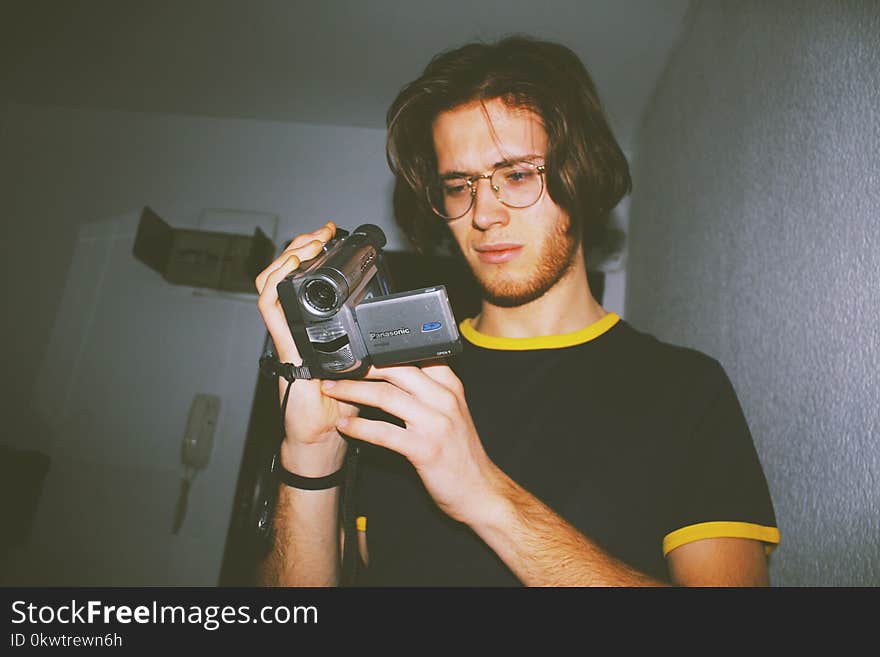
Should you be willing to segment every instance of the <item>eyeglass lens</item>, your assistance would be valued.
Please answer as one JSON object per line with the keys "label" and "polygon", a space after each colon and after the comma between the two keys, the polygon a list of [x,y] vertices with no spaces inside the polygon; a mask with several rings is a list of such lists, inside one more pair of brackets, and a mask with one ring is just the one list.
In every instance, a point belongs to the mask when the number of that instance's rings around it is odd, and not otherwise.
{"label": "eyeglass lens", "polygon": [[[490,184],[497,198],[505,205],[516,208],[528,207],[537,201],[542,191],[543,182],[537,165],[527,162],[517,162],[497,168],[491,175]],[[435,212],[444,218],[453,219],[463,216],[469,211],[474,201],[477,186],[480,176],[444,178],[431,185],[428,190],[428,198]]]}

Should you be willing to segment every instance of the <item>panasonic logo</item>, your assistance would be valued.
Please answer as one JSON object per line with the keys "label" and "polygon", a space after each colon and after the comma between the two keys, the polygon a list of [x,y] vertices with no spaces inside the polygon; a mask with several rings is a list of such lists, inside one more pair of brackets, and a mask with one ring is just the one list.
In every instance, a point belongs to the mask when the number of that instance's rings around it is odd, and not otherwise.
{"label": "panasonic logo", "polygon": [[410,334],[410,329],[405,327],[386,331],[376,332],[370,332],[371,340],[376,340],[391,337],[393,337]]}

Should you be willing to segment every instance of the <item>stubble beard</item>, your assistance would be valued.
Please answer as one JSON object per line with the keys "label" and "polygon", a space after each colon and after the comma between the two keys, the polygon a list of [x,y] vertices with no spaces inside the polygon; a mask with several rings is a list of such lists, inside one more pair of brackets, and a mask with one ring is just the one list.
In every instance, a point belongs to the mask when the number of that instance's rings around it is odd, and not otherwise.
{"label": "stubble beard", "polygon": [[476,272],[474,277],[482,291],[483,298],[491,304],[501,307],[514,307],[526,304],[539,298],[545,294],[571,270],[574,265],[579,239],[577,235],[569,231],[570,221],[560,221],[542,245],[536,268],[532,276],[524,279],[508,276],[485,278]]}

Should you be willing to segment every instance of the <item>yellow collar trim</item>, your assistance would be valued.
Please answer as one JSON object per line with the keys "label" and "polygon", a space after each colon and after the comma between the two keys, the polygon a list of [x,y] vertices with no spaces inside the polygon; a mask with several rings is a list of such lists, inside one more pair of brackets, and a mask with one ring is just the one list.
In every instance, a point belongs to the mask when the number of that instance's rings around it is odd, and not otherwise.
{"label": "yellow collar trim", "polygon": [[571,333],[555,335],[520,338],[490,336],[480,333],[472,326],[469,318],[462,321],[459,326],[461,334],[470,342],[477,346],[490,349],[505,350],[528,350],[562,348],[582,344],[598,337],[606,332],[619,322],[620,318],[615,312],[610,312],[603,317],[587,327]]}

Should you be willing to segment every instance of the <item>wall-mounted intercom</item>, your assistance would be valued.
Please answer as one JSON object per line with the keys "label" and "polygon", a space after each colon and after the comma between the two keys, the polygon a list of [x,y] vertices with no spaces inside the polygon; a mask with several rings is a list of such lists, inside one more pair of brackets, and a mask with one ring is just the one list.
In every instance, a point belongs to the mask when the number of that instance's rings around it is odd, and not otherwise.
{"label": "wall-mounted intercom", "polygon": [[171,533],[178,534],[186,515],[189,492],[192,482],[197,472],[205,468],[209,461],[221,404],[219,396],[201,393],[195,396],[191,405],[181,448],[181,461],[184,467],[184,474],[181,481],[181,487]]}

